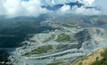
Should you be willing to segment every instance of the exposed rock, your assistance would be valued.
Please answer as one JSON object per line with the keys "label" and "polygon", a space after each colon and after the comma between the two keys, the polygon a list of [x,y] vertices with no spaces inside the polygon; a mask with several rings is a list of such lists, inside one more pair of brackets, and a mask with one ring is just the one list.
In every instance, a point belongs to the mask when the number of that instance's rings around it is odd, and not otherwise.
{"label": "exposed rock", "polygon": [[[45,65],[49,63],[62,60],[62,62],[61,64],[63,65],[64,62],[64,65],[66,60],[69,63],[67,64],[71,63],[74,64],[75,62],[76,61],[80,59],[81,57],[86,56],[94,50],[104,46],[107,46],[106,41],[107,43],[106,39],[107,39],[105,32],[106,33],[104,28],[102,27],[96,27],[101,23],[102,25],[106,22],[98,22],[99,20],[95,18],[91,20],[92,17],[87,18],[83,17],[84,18],[80,17],[79,18],[78,20],[77,17],[72,18],[71,16],[67,21],[65,18],[63,19],[60,18],[61,21],[60,22],[58,18],[56,18],[55,17],[55,21],[51,20],[48,20],[48,24],[53,27],[56,29],[54,30],[46,32],[48,33],[44,32],[41,33],[37,34],[36,34],[28,40],[26,40],[26,44],[18,48],[16,48],[16,50],[12,52],[13,55],[11,56],[16,56],[15,59],[17,60],[17,64],[20,65],[27,65],[25,64],[30,65],[35,65],[39,64],[40,65],[44,64]],[[47,46],[50,45],[52,46],[52,50],[50,50],[47,52],[48,51],[44,52],[43,52],[39,54],[34,54],[36,53],[31,54],[29,57],[25,56],[23,56],[23,54],[28,53],[29,53],[33,50],[37,49],[43,46]],[[63,33],[67,35],[63,35],[66,37],[64,38],[59,42],[57,41],[56,40],[60,34],[64,34]],[[66,39],[68,37],[71,39]],[[61,38],[63,37],[62,35]],[[64,21],[66,20],[66,22]],[[58,19],[58,22],[57,20]],[[96,59],[96,56],[95,57]]]}
{"label": "exposed rock", "polygon": [[89,34],[88,29],[84,29],[84,30],[79,32],[75,34],[75,38],[76,38],[79,44],[78,45],[78,49],[82,47],[82,43],[91,39],[90,32]]}

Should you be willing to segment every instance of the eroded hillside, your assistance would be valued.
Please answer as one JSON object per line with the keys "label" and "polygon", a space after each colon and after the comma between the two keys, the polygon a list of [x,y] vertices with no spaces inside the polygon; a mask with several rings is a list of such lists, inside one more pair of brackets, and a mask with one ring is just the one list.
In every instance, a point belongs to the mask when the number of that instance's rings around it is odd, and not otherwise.
{"label": "eroded hillside", "polygon": [[66,65],[74,64],[80,59],[86,56],[95,50],[102,47],[107,46],[106,41],[107,43],[107,36],[106,25],[107,25],[106,21],[106,16],[85,16],[87,17],[81,16],[74,16],[64,17],[61,16],[57,17],[49,18],[45,21],[40,23],[43,25],[47,24],[53,28],[53,30],[49,30],[36,34],[33,36],[27,39],[21,43],[23,45],[20,47],[16,48],[16,50],[12,52],[11,51],[11,56],[9,57],[13,63],[13,64],[18,65],[53,65],[51,64],[59,65],[59,64],[63,65],[68,64]]}

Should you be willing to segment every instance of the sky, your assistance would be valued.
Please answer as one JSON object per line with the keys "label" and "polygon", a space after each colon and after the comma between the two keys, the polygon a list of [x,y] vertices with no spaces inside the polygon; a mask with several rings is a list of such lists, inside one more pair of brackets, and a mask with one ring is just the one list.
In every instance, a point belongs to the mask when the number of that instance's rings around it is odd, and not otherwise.
{"label": "sky", "polygon": [[94,2],[95,5],[101,8],[101,9],[103,13],[103,14],[107,14],[107,0],[96,0],[96,2]]}
{"label": "sky", "polygon": [[[41,14],[45,14],[43,13],[47,14],[51,12],[52,12],[52,11],[47,10],[49,9],[44,8],[40,7],[43,5],[47,5],[45,4],[47,3],[52,6],[56,4],[56,3],[60,3],[66,0],[54,0],[56,1],[48,0],[0,0],[0,15],[5,15],[10,17],[21,16],[39,16]],[[68,13],[81,14],[90,15],[95,14],[99,14],[97,15],[102,14],[107,14],[107,0],[77,0],[80,2],[84,4],[86,5],[84,6],[95,6],[101,9],[101,11],[100,11],[93,9],[86,9],[83,7],[79,8],[77,7],[73,7],[73,9],[69,8],[71,7],[67,5],[65,5],[58,10],[57,9],[57,13],[62,12],[60,13],[64,14]],[[72,1],[78,1],[76,0],[70,0]],[[71,1],[69,0],[67,0],[67,2]],[[53,13],[55,13],[56,13],[56,11],[54,12],[54,10]]]}

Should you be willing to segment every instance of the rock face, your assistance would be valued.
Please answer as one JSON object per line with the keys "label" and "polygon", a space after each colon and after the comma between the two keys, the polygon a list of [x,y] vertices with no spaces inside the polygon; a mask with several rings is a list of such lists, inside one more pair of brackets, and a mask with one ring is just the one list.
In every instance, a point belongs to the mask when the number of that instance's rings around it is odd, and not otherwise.
{"label": "rock face", "polygon": [[75,34],[75,36],[78,42],[79,43],[78,48],[81,48],[82,47],[82,43],[84,43],[86,41],[90,40],[91,38],[90,34],[87,29],[83,29],[85,30],[79,32]]}

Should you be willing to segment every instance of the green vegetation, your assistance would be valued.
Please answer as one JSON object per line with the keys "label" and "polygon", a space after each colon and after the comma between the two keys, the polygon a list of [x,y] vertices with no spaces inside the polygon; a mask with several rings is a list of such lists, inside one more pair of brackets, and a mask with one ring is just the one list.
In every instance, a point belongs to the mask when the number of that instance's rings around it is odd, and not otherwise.
{"label": "green vegetation", "polygon": [[59,62],[53,62],[55,63],[46,64],[49,65],[59,65],[61,63]]}
{"label": "green vegetation", "polygon": [[90,65],[107,65],[107,50],[106,48],[102,54],[101,54],[104,58],[101,60],[97,60],[93,63]]}
{"label": "green vegetation", "polygon": [[5,48],[9,47],[7,48],[13,47],[17,47],[21,45],[20,43],[26,39],[27,39],[33,35],[34,34],[42,32],[47,30],[51,30],[52,28],[47,25],[48,26],[41,26],[41,24],[40,23],[46,19],[44,16],[42,16],[38,17],[34,18],[36,17],[18,17],[12,18],[6,19],[8,18],[4,19],[0,18],[0,48],[4,48],[7,47]]}
{"label": "green vegetation", "polygon": [[26,53],[22,56],[29,56],[33,54],[37,54],[46,53],[50,50],[52,49],[52,45],[47,45],[49,46],[42,46],[36,49],[31,51],[32,52]]}
{"label": "green vegetation", "polygon": [[[0,50],[0,65],[12,65],[10,64],[6,64],[11,61],[8,59],[9,55],[7,51],[5,50]],[[2,63],[3,62],[5,63]]]}
{"label": "green vegetation", "polygon": [[59,37],[55,40],[58,42],[65,41],[69,41],[70,40],[70,36],[64,33],[61,34],[57,36]]}
{"label": "green vegetation", "polygon": [[81,62],[77,65],[82,65],[82,62]]}
{"label": "green vegetation", "polygon": [[101,55],[105,58],[107,58],[107,49],[105,49],[103,53]]}

